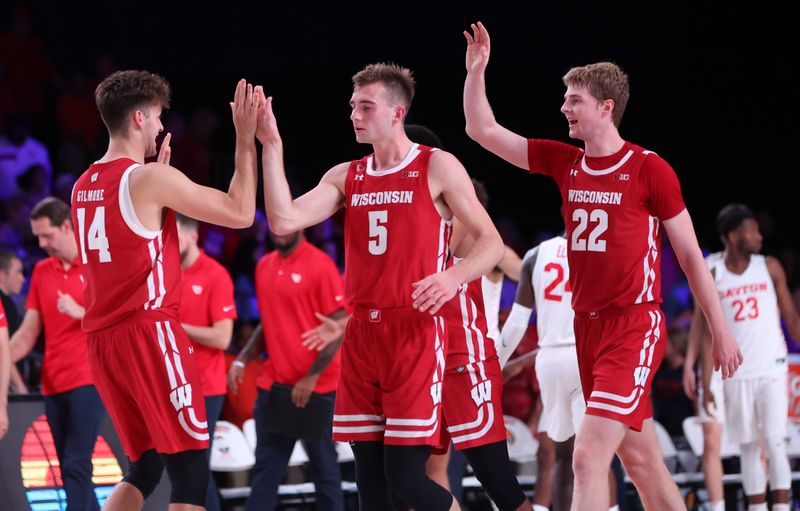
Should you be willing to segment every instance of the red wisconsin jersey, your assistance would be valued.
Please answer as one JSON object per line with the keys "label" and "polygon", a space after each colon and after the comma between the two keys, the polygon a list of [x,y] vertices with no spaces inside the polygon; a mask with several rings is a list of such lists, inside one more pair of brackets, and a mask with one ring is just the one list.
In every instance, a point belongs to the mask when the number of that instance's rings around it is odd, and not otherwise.
{"label": "red wisconsin jersey", "polygon": [[428,185],[428,165],[432,149],[415,143],[402,162],[395,167],[383,170],[373,170],[373,155],[351,163],[346,180],[345,261],[346,265],[345,280],[347,302],[351,305],[388,309],[412,306],[413,283],[431,274],[444,270],[452,223],[443,219],[435,207]]}
{"label": "red wisconsin jersey", "polygon": [[128,185],[129,176],[140,164],[130,159],[124,158],[105,163],[95,163],[78,178],[72,193],[72,218],[86,280],[85,301],[87,310],[82,323],[83,331],[92,332],[106,328],[140,311],[159,311],[177,321],[180,292],[180,267],[175,213],[167,208],[160,231],[151,231],[142,225],[134,211]]}
{"label": "red wisconsin jersey", "polygon": [[572,305],[576,312],[599,311],[608,307],[621,308],[643,303],[660,303],[660,273],[661,221],[670,219],[685,209],[678,179],[671,167],[656,154],[628,142],[615,155],[595,158],[586,157],[583,150],[567,144],[548,140],[528,140],[529,169],[533,172],[540,172],[554,177],[562,196],[563,212],[567,233],[570,282],[573,292]]}

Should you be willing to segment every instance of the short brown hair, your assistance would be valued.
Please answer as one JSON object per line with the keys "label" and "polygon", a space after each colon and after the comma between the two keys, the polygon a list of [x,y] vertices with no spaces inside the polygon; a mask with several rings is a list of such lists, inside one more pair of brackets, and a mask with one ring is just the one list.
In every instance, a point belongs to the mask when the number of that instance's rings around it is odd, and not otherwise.
{"label": "short brown hair", "polygon": [[37,220],[45,217],[49,219],[52,226],[59,227],[66,221],[71,221],[71,214],[70,207],[63,201],[55,197],[46,197],[37,203],[33,208],[30,214],[30,220]]}
{"label": "short brown hair", "polygon": [[615,125],[619,127],[630,95],[628,77],[617,64],[609,62],[601,62],[579,67],[573,67],[563,78],[563,83],[567,86],[571,85],[586,88],[592,96],[601,101],[610,99],[615,102],[612,114],[612,119]]}
{"label": "short brown hair", "polygon": [[383,84],[387,92],[387,100],[394,105],[401,104],[409,109],[415,93],[415,82],[410,70],[391,63],[378,63],[368,65],[352,77],[354,87],[360,87],[374,83],[379,83]]}
{"label": "short brown hair", "polygon": [[101,116],[110,134],[116,134],[125,129],[125,120],[132,110],[143,107],[154,101],[159,101],[164,108],[169,107],[170,95],[170,87],[166,79],[159,75],[146,71],[132,70],[114,72],[101,82],[95,90],[95,101]]}

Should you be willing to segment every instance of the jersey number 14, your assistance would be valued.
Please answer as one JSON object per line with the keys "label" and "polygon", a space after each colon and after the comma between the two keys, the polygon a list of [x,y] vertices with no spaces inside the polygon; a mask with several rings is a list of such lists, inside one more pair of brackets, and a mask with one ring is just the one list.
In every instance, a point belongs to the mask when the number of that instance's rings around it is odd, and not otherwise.
{"label": "jersey number 14", "polygon": [[87,245],[89,250],[96,250],[98,253],[98,258],[101,263],[111,262],[112,258],[109,249],[109,242],[106,235],[105,218],[105,206],[100,206],[94,209],[94,216],[89,224],[88,233],[86,229],[86,208],[78,208],[76,212],[77,216],[81,258],[83,264],[87,264]]}

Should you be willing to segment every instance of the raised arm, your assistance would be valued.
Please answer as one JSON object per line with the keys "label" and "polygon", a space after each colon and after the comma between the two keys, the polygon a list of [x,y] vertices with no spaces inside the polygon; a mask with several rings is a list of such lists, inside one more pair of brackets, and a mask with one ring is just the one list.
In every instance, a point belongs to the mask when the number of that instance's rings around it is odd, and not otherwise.
{"label": "raised arm", "polygon": [[684,209],[681,213],[663,223],[680,265],[686,276],[697,303],[702,310],[708,323],[711,334],[714,365],[715,369],[721,369],[723,378],[731,377],[742,362],[743,358],[737,343],[731,333],[724,316],[713,279],[700,250],[688,211]]}
{"label": "raised arm", "polygon": [[501,368],[505,365],[520,343],[527,329],[535,302],[535,296],[532,281],[532,275],[538,254],[538,246],[526,253],[522,262],[520,272],[520,278],[517,288],[515,301],[501,332],[497,350]]}
{"label": "raised arm", "polygon": [[254,87],[242,80],[237,85],[234,100],[231,105],[234,126],[236,131],[235,168],[227,193],[194,183],[181,172],[170,166],[159,156],[159,162],[144,165],[130,174],[130,192],[137,214],[147,229],[159,228],[164,206],[200,221],[233,228],[243,228],[252,225],[255,212],[255,200],[257,184],[257,155],[255,143],[255,135],[259,109],[266,107],[260,103],[263,96],[260,86]]}
{"label": "raised arm", "polygon": [[344,185],[348,167],[346,162],[334,167],[327,172],[316,187],[297,199],[293,199],[285,173],[282,141],[272,106],[272,97],[264,97],[265,107],[259,116],[257,136],[263,147],[262,151],[264,182],[265,207],[271,230],[277,234],[288,234],[316,224],[329,217],[343,205],[344,197]]}
{"label": "raised arm", "polygon": [[467,31],[463,31],[467,41],[466,62],[467,76],[465,82],[463,103],[466,121],[466,131],[469,137],[486,149],[507,161],[523,169],[528,169],[527,140],[497,123],[486,95],[485,78],[485,71],[490,57],[490,40],[488,32],[481,22],[471,25],[472,34]]}
{"label": "raised arm", "polygon": [[430,275],[415,283],[412,295],[414,307],[421,311],[428,311],[432,314],[438,312],[442,305],[452,298],[461,284],[473,281],[488,272],[497,265],[503,254],[503,244],[499,234],[487,213],[478,200],[472,183],[465,169],[453,155],[443,151],[436,151],[431,156],[429,168],[429,179],[432,196],[441,196],[444,202],[474,241],[468,252],[460,263],[452,266],[443,272]]}

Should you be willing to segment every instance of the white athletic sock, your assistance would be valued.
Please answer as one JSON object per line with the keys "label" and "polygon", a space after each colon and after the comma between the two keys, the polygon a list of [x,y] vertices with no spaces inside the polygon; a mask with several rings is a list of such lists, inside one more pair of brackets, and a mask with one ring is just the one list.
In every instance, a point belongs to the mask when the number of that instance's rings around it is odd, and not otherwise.
{"label": "white athletic sock", "polygon": [[768,511],[767,503],[765,501],[764,503],[756,504],[749,504],[747,508],[747,511]]}
{"label": "white athletic sock", "polygon": [[790,511],[790,504],[786,503],[776,503],[772,505],[772,511]]}
{"label": "white athletic sock", "polygon": [[543,506],[539,504],[533,504],[533,511],[549,511],[549,508],[545,506]]}
{"label": "white athletic sock", "polygon": [[725,511],[725,504],[724,500],[721,501],[709,502],[707,508],[710,511]]}

